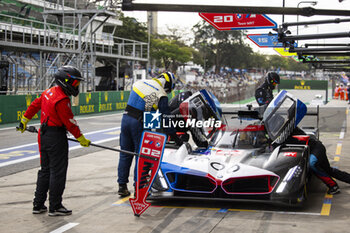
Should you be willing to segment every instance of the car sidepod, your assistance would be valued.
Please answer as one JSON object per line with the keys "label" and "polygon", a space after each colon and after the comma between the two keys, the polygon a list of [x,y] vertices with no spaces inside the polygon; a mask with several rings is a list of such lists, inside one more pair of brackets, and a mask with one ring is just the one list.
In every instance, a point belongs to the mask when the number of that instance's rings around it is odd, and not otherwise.
{"label": "car sidepod", "polygon": [[289,145],[281,148],[276,148],[275,153],[272,153],[270,159],[265,163],[264,168],[274,172],[281,178],[278,182],[275,188],[270,197],[272,201],[286,204],[291,205],[299,205],[303,203],[306,199],[306,191],[308,179],[308,171],[309,167],[308,163],[309,151],[307,146],[293,145]]}

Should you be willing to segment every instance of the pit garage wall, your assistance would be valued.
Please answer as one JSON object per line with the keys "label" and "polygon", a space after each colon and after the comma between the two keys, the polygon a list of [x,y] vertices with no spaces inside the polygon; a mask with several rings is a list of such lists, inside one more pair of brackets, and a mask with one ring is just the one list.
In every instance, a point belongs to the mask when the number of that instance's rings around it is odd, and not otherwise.
{"label": "pit garage wall", "polygon": [[[75,116],[80,115],[117,111],[120,111],[125,109],[131,91],[101,91],[103,92],[85,93],[80,93],[77,97],[73,97],[71,101],[72,105],[72,111]],[[7,96],[3,95],[5,96],[0,96],[0,125],[10,123],[19,122],[22,116],[25,112],[28,107],[39,95],[25,95]],[[173,98],[177,94],[181,91],[174,91],[168,95],[169,99]],[[33,119],[40,119],[40,112],[34,116]]]}

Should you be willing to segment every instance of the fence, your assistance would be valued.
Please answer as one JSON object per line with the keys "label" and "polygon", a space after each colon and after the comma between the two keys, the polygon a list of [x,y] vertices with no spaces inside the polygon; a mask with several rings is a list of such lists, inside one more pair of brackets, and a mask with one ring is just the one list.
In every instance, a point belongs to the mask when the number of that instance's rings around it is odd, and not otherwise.
{"label": "fence", "polygon": [[[124,110],[126,106],[129,97],[130,91],[105,91],[101,92],[85,93],[80,93],[78,97],[72,98],[72,110],[74,115],[79,115],[97,113],[117,111]],[[14,95],[10,96],[0,96],[0,124],[19,122],[28,107],[39,95]],[[175,96],[180,91],[174,91],[167,97],[171,98]],[[34,116],[33,119],[40,119],[40,112]]]}

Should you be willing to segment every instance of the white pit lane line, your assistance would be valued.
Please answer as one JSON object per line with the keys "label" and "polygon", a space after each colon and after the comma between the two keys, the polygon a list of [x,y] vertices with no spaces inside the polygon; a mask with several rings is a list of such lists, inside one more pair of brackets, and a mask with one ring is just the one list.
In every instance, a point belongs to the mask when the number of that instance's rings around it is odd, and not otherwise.
{"label": "white pit lane line", "polygon": [[[82,115],[74,116],[74,117],[77,121],[82,120],[91,119],[100,118],[108,116],[118,115],[122,115],[124,113],[112,113],[110,114],[99,115],[93,116],[88,116]],[[15,126],[10,126],[12,127],[0,128],[0,131],[7,130],[11,130],[15,128]],[[39,121],[38,123],[28,124],[28,126],[38,126],[42,124]],[[11,124],[16,124],[15,122],[13,123],[8,123]],[[18,125],[19,123],[21,121],[18,121]]]}
{"label": "white pit lane line", "polygon": [[[39,158],[39,154],[31,156],[21,159],[18,159],[6,162],[0,163],[0,167],[4,167],[10,165],[20,163],[26,161],[35,159]],[[117,140],[119,139],[119,135],[116,137],[114,137],[94,142],[96,144],[98,144],[115,140]],[[77,146],[69,147],[69,151],[77,149],[83,148],[82,146],[78,145]],[[25,146],[27,145],[22,145],[24,146],[19,146],[19,148]],[[89,134],[90,133],[86,133],[85,135]],[[31,143],[34,144],[38,144],[36,143]],[[89,132],[92,133],[94,132]],[[18,147],[13,147],[16,148]]]}
{"label": "white pit lane line", "polygon": [[61,227],[56,229],[56,230],[49,232],[52,233],[61,233],[66,231],[80,224],[78,223],[69,223]]}

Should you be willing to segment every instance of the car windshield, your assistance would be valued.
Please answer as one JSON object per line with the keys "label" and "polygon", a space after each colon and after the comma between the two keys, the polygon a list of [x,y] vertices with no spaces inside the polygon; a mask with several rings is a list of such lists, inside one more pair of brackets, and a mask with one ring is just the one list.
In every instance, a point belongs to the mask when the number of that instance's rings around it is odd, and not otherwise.
{"label": "car windshield", "polygon": [[285,98],[285,99],[277,110],[275,108],[275,112],[271,111],[269,114],[265,123],[266,128],[269,130],[270,136],[274,140],[281,132],[286,123],[288,122],[290,113],[294,108],[293,109],[294,103],[294,101],[289,98]]}
{"label": "car windshield", "polygon": [[213,136],[211,140],[210,145],[215,147],[229,149],[252,149],[262,147],[267,144],[267,139],[265,134],[264,126],[257,120],[247,120],[237,119],[237,124],[231,124],[236,126],[234,128],[233,126],[229,127],[227,126],[217,131]]}

